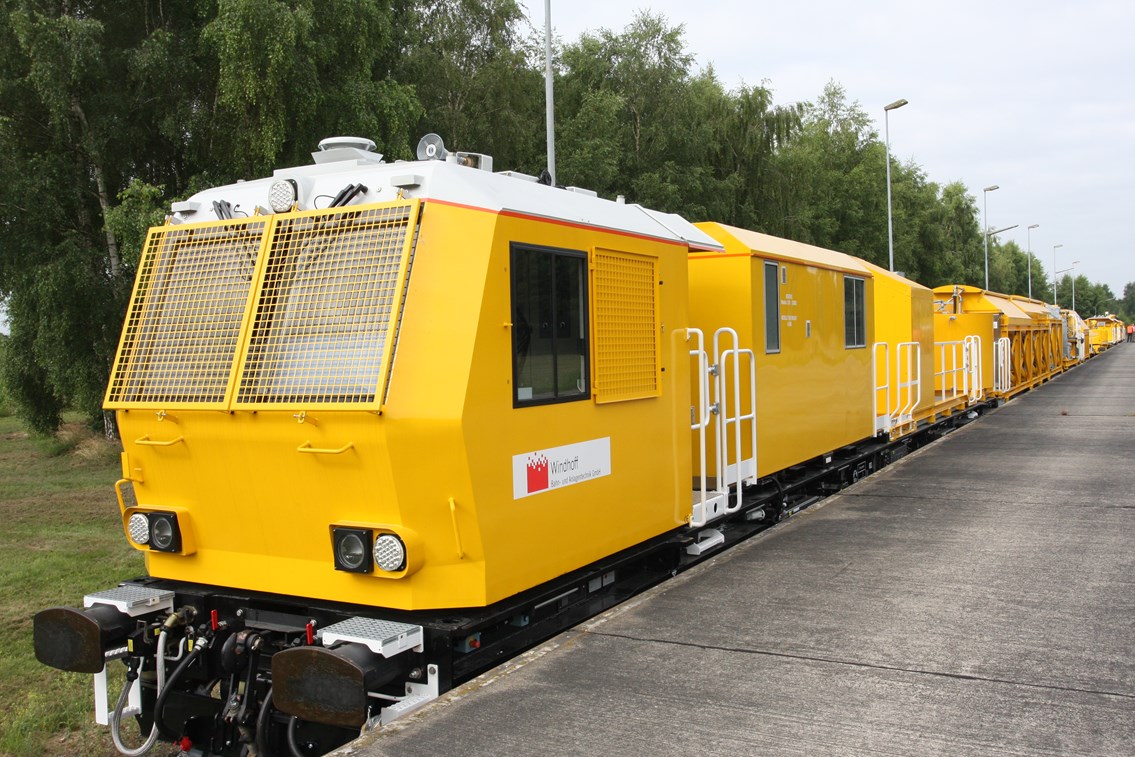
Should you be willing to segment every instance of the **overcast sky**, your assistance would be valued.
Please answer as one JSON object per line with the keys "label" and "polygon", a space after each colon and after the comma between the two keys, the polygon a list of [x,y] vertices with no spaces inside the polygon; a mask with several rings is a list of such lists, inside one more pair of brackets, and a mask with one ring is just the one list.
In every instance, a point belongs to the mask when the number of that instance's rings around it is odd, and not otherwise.
{"label": "overcast sky", "polygon": [[[990,228],[1020,225],[1001,236],[1027,249],[1026,227],[1039,224],[1031,233],[1031,247],[1050,276],[1055,244],[1058,270],[1080,261],[1076,271],[1122,295],[1124,283],[1135,280],[1135,219],[1130,219],[1135,183],[1135,4],[1132,0],[1032,0],[956,0],[948,4],[884,0],[802,0],[776,4],[737,0],[657,0],[647,3],[588,0],[553,0],[552,19],[556,33],[570,43],[584,31],[606,28],[621,32],[640,8],[648,8],[685,27],[687,46],[703,67],[711,63],[725,87],[765,83],[779,104],[815,99],[832,79],[876,119],[883,135],[883,105],[904,97],[910,104],[890,114],[891,155],[920,165],[934,183],[963,182],[982,208],[982,187],[1000,185],[987,196]],[[534,27],[544,29],[544,0],[526,0]]]}

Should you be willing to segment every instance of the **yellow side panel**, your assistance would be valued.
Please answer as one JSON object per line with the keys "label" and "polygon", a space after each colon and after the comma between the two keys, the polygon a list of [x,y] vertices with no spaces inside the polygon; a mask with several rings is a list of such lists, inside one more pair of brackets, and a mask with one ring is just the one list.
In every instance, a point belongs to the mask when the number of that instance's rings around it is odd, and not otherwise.
{"label": "yellow side panel", "polygon": [[[501,215],[484,280],[474,282],[484,293],[464,410],[463,432],[485,553],[487,596],[499,599],[680,526],[689,511],[688,374],[674,366],[685,345],[674,346],[668,330],[686,323],[686,247],[565,224]],[[622,371],[620,360],[631,360],[631,376],[644,397],[613,402],[580,401],[513,407],[510,271],[510,242],[588,252],[592,267],[604,268],[616,261],[632,268],[621,276],[638,304],[613,307],[611,292],[592,292],[591,352],[595,399],[603,397],[604,377]],[[538,465],[540,456],[567,469],[561,485],[529,491],[525,473],[529,463]],[[600,449],[609,444],[608,473],[590,465],[589,450]],[[648,334],[650,292],[656,293],[655,338]],[[636,318],[633,329],[618,338],[620,317],[627,312]],[[573,454],[554,456],[554,449],[583,450],[576,468]],[[626,343],[642,349],[631,356],[618,354]],[[657,371],[658,389],[649,391],[650,373]],[[657,350],[658,368],[653,368],[650,350]]]}
{"label": "yellow side panel", "polygon": [[968,336],[978,336],[981,340],[982,386],[985,392],[991,392],[993,388],[994,370],[994,343],[1000,334],[1000,329],[994,329],[994,313],[965,314],[958,314],[935,312],[933,316],[935,342],[950,342],[963,341]]}

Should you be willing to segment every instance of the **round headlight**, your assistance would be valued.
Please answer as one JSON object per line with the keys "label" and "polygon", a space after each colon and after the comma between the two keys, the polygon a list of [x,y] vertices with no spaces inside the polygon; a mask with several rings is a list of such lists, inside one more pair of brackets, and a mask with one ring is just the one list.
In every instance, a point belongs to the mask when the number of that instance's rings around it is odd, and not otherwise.
{"label": "round headlight", "polygon": [[161,518],[154,518],[150,528],[151,534],[151,542],[152,546],[160,550],[169,550],[173,544],[175,536],[175,531],[172,523],[170,519],[163,517]]}
{"label": "round headlight", "polygon": [[140,513],[133,513],[128,520],[128,529],[131,540],[138,544],[143,545],[148,544],[150,539],[150,533],[149,522],[146,516]]}
{"label": "round headlight", "polygon": [[366,556],[366,546],[361,536],[356,533],[345,533],[338,541],[336,545],[337,558],[342,566],[349,570],[357,570],[362,567]]}
{"label": "round headlight", "polygon": [[274,212],[281,213],[289,211],[298,198],[298,185],[293,179],[274,181],[270,188],[269,197],[269,203]]}
{"label": "round headlight", "polygon": [[406,553],[403,543],[396,535],[387,533],[378,536],[375,540],[373,552],[375,564],[382,570],[388,572],[394,572],[404,569]]}

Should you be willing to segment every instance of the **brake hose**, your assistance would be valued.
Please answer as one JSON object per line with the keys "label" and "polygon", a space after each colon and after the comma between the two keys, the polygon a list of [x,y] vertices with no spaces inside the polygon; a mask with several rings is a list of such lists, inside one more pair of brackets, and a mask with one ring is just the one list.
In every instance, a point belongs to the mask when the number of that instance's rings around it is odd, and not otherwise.
{"label": "brake hose", "polygon": [[[134,684],[134,680],[128,672],[126,682],[119,696],[113,712],[109,720],[111,736],[115,748],[125,757],[140,757],[150,751],[158,738],[159,732],[156,716],[149,735],[142,745],[133,749],[126,747],[121,740],[120,727],[122,713],[130,691]],[[160,693],[165,687],[165,644],[167,637],[167,630],[163,627],[158,637],[156,666],[157,672],[157,688]]]}
{"label": "brake hose", "polygon": [[156,730],[161,721],[164,707],[170,691],[183,673],[209,646],[209,638],[199,638],[193,648],[174,670],[165,686],[160,687],[153,712],[154,726]]}

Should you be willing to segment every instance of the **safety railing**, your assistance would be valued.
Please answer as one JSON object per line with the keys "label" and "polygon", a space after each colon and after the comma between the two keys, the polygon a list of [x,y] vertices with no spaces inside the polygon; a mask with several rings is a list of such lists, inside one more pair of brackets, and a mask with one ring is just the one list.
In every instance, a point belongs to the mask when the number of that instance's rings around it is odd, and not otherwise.
{"label": "safety railing", "polygon": [[[714,345],[715,364],[718,368],[715,385],[715,399],[718,406],[717,422],[718,454],[718,480],[726,486],[736,484],[733,503],[726,505],[726,512],[735,512],[741,508],[741,483],[756,483],[756,387],[755,382],[756,366],[755,355],[752,350],[740,348],[737,333],[731,328],[721,328],[714,333]],[[744,358],[748,362],[749,390],[749,412],[742,415],[741,390],[741,362]],[[743,469],[749,460],[742,461],[742,426],[746,422],[750,426],[751,471]],[[729,336],[732,347],[722,350],[721,345],[722,336]],[[732,372],[726,371],[732,358]],[[728,379],[731,375],[732,381],[731,392]]]}
{"label": "safety railing", "polygon": [[994,392],[1003,394],[1011,390],[1012,386],[1011,373],[1011,344],[1008,337],[1001,337],[994,344],[994,381],[993,388]]}
{"label": "safety railing", "polygon": [[[874,419],[874,428],[875,434],[888,433],[891,429],[891,418],[893,403],[893,390],[891,382],[890,359],[890,347],[888,342],[877,342],[873,345],[872,362],[873,388],[872,399],[872,408]],[[880,383],[880,351],[882,355],[882,380]]]}
{"label": "safety railing", "polygon": [[695,340],[695,346],[688,350],[689,357],[697,359],[696,379],[698,388],[698,404],[691,409],[691,430],[697,434],[697,452],[700,463],[697,489],[700,499],[694,504],[699,506],[694,510],[703,514],[703,523],[692,523],[692,525],[704,525],[704,514],[708,508],[707,453],[707,429],[709,425],[711,412],[709,401],[709,361],[704,345],[704,334],[699,328],[687,328],[686,333],[686,341]]}
{"label": "safety railing", "polygon": [[981,337],[976,335],[969,335],[964,338],[966,373],[966,391],[969,402],[975,402],[980,401],[984,395],[983,372],[983,358]]}
{"label": "safety railing", "polygon": [[[697,490],[690,525],[699,527],[722,515],[738,511],[741,506],[743,484],[756,484],[756,363],[754,351],[740,347],[736,332],[729,328],[718,329],[714,335],[712,364],[706,351],[704,333],[695,327],[686,330],[686,342],[695,341],[687,355],[697,360],[697,404],[691,411],[691,430],[695,433],[698,452]],[[712,444],[715,464],[714,479],[711,484],[708,474],[709,444]],[[747,382],[748,411],[743,410],[744,387]],[[743,460],[746,436],[752,455]],[[723,338],[728,338],[728,344],[723,345]]]}
{"label": "safety railing", "polygon": [[919,406],[921,389],[921,352],[919,342],[902,342],[897,345],[896,376],[896,408],[892,415],[893,425],[903,425],[913,422],[913,411]]}
{"label": "safety railing", "polygon": [[936,401],[941,402],[948,402],[962,396],[968,396],[968,368],[966,359],[967,345],[961,341],[935,342],[937,354],[935,377]]}
{"label": "safety railing", "polygon": [[920,401],[921,387],[921,351],[919,342],[902,342],[895,345],[894,368],[892,372],[891,345],[886,342],[878,342],[873,345],[872,364],[873,385],[872,400],[876,434],[889,433],[897,426],[912,423],[913,413]]}

